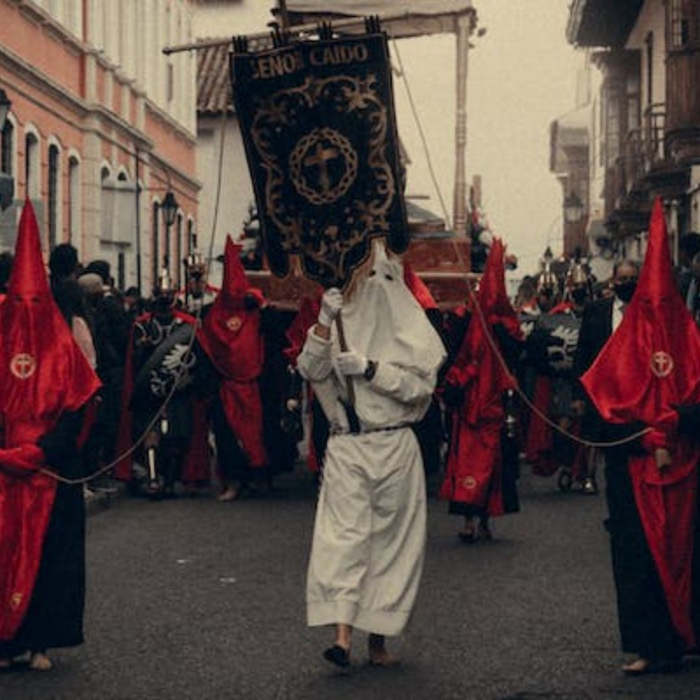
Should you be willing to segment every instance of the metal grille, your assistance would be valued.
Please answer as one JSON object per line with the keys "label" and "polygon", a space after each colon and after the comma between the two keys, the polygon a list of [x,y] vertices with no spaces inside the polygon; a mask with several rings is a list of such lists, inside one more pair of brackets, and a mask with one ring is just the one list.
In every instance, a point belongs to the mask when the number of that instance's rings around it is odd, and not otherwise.
{"label": "metal grille", "polygon": [[12,176],[13,174],[12,170],[13,162],[12,163],[14,132],[13,124],[7,119],[2,131],[0,153],[0,171]]}
{"label": "metal grille", "polygon": [[48,155],[48,212],[49,234],[49,248],[53,249],[57,243],[58,223],[58,179],[59,153],[58,148],[54,145],[50,145]]}
{"label": "metal grille", "polygon": [[152,235],[153,255],[152,260],[153,282],[154,287],[157,285],[159,273],[159,210],[160,208],[158,203],[153,203],[152,226]]}
{"label": "metal grille", "polygon": [[176,239],[176,266],[177,272],[176,276],[178,288],[181,288],[182,278],[182,247],[183,225],[183,219],[182,214],[178,214],[177,220]]}

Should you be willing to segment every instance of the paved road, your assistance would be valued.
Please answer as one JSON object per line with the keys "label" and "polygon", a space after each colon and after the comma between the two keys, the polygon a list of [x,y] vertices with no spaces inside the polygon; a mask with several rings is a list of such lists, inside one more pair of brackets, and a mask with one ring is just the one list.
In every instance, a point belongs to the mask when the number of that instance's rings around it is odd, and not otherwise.
{"label": "paved road", "polygon": [[353,671],[341,676],[326,668],[318,655],[330,639],[329,631],[304,627],[304,576],[313,516],[313,490],[305,475],[285,482],[273,497],[221,505],[209,499],[156,502],[123,500],[89,520],[89,594],[86,625],[87,643],[80,649],[56,653],[57,669],[51,674],[16,673],[0,676],[0,699],[7,700],[40,698],[73,699],[212,698],[263,699],[423,698],[477,700],[548,698],[642,698],[700,698],[700,662],[676,677],[622,678],[606,537],[601,526],[604,499],[555,493],[552,482],[523,480],[524,513],[497,521],[495,542],[465,546],[454,537],[457,521],[446,516],[444,504],[431,500],[428,551],[424,579],[415,615],[405,635],[391,647],[405,659],[402,668],[384,672],[365,666],[364,642],[358,634]]}

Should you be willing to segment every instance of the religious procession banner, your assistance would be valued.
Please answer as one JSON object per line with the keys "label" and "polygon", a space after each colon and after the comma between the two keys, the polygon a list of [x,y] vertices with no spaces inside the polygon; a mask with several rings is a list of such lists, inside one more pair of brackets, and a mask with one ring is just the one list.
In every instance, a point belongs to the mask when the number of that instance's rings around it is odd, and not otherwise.
{"label": "religious procession banner", "polygon": [[581,320],[572,313],[556,313],[554,314],[543,314],[538,317],[528,338],[530,351],[539,366],[540,371],[552,376],[566,375],[572,371],[580,330]]}
{"label": "religious procession banner", "polygon": [[394,252],[403,252],[409,244],[399,166],[399,155],[387,37],[380,31],[356,37],[309,40],[255,53],[234,52],[230,61],[235,106],[241,127],[269,264],[272,272],[283,277],[289,272],[289,254],[299,254],[305,274],[325,287],[342,286],[349,281],[350,273],[368,257],[373,237],[385,236]]}

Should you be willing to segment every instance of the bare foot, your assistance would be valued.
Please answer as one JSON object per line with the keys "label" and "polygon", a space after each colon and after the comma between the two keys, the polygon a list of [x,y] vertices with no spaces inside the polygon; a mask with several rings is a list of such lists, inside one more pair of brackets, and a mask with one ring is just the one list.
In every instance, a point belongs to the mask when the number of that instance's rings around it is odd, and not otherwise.
{"label": "bare foot", "polygon": [[386,668],[392,667],[399,664],[399,659],[391,655],[387,650],[385,646],[385,637],[382,635],[370,634],[368,641],[369,661],[371,665]]}
{"label": "bare foot", "polygon": [[469,543],[473,543],[478,540],[478,536],[475,527],[472,525],[464,528],[457,533],[459,538],[462,542]]}
{"label": "bare foot", "polygon": [[220,502],[230,502],[236,500],[238,497],[239,493],[237,489],[233,487],[227,487],[222,493],[217,496],[217,500]]}
{"label": "bare foot", "polygon": [[53,664],[49,657],[42,653],[34,653],[31,658],[29,666],[31,670],[42,671],[49,671],[53,669]]}

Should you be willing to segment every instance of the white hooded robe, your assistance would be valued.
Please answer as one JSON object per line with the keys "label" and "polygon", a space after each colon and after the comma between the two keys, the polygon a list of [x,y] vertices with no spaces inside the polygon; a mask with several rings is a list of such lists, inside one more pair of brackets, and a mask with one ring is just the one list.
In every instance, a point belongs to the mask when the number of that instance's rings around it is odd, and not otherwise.
{"label": "white hooded robe", "polygon": [[343,403],[347,396],[345,380],[333,363],[340,350],[335,326],[329,341],[319,338],[311,328],[297,365],[302,375],[310,381],[332,428],[325,456],[323,481],[318,502],[307,582],[307,617],[309,626],[345,623],[375,634],[396,635],[402,631],[410,615],[421,576],[426,534],[426,499],[423,466],[418,442],[410,425],[419,422],[429,408],[439,369],[446,356],[444,346],[416,299],[404,283],[401,262],[387,258],[383,243],[375,244],[373,267],[341,312],[348,346],[378,364],[372,381],[355,376],[355,409],[361,425],[361,434],[350,434],[347,416]]}

